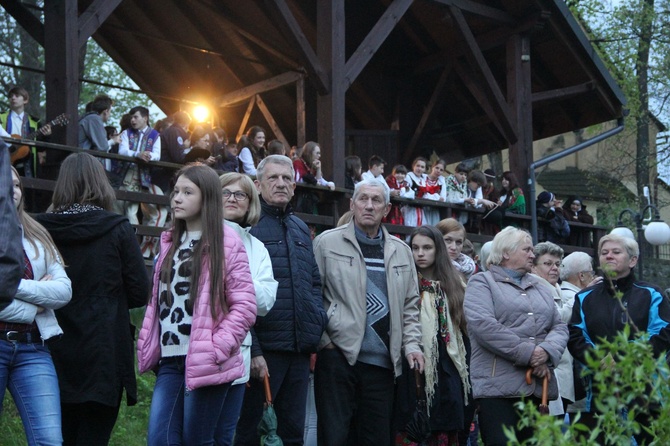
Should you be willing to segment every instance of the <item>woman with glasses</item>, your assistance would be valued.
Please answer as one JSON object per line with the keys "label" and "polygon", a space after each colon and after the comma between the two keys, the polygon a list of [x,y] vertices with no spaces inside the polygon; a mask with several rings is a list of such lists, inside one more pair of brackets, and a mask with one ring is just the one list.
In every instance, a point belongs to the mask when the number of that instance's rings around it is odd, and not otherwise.
{"label": "woman with glasses", "polygon": [[[564,253],[563,249],[551,242],[543,242],[535,245],[534,250],[535,257],[532,273],[546,281],[551,288],[555,304],[559,312],[562,321],[567,324],[570,320],[572,312],[572,306],[564,303],[560,286],[558,283],[560,275],[560,270]],[[550,415],[564,415],[567,405],[575,402],[572,361],[571,355],[566,348],[555,370],[560,398],[554,401],[549,402]]]}
{"label": "woman with glasses", "polygon": [[[260,217],[260,200],[253,181],[246,175],[232,172],[224,174],[219,177],[222,189],[223,203],[223,212],[227,227],[232,229],[241,237],[247,253],[256,296],[258,316],[265,316],[272,307],[275,301],[277,288],[277,283],[274,279],[271,261],[267,250],[261,242],[249,233],[250,228],[257,223]],[[252,337],[249,332],[243,342],[241,348],[245,366],[245,372],[244,376],[234,381],[226,396],[226,412],[217,432],[216,439],[218,445],[231,445],[243,400],[245,387],[250,375]]]}

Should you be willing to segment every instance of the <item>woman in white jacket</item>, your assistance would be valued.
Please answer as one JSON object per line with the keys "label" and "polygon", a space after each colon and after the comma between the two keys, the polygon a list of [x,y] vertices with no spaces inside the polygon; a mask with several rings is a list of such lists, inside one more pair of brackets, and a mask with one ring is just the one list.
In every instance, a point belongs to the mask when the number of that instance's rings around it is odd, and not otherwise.
{"label": "woman in white jacket", "polygon": [[[265,316],[274,304],[278,285],[273,276],[272,264],[268,252],[263,243],[249,233],[250,228],[257,223],[261,215],[260,200],[253,181],[246,175],[232,172],[219,176],[223,195],[223,208],[227,226],[236,231],[243,241],[249,260],[250,268],[256,294],[257,308],[257,316]],[[226,396],[226,405],[228,409],[224,421],[219,428],[216,436],[217,444],[224,445],[231,445],[244,397],[245,385],[250,375],[252,337],[249,332],[242,344],[241,350],[244,360],[246,371],[245,375],[233,383]]]}
{"label": "woman in white jacket", "polygon": [[5,389],[9,388],[22,420],[28,444],[62,444],[60,400],[58,380],[47,342],[63,334],[53,311],[68,303],[72,295],[71,283],[65,272],[61,256],[47,231],[24,211],[23,192],[18,173],[12,166],[13,197],[23,232],[22,240],[25,264],[24,275],[14,299],[10,305],[0,312],[0,412]]}

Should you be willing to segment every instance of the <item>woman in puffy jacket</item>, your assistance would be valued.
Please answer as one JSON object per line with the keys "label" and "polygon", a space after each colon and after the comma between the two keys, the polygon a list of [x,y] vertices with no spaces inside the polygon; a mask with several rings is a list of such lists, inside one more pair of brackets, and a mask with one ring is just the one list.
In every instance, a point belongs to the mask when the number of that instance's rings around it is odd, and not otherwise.
{"label": "woman in puffy jacket", "polygon": [[[507,439],[504,433],[504,426],[516,431],[517,439],[522,442],[533,434],[532,428],[517,431],[519,414],[514,405],[524,397],[530,398],[532,404],[539,404],[542,391],[542,380],[547,376],[549,380],[549,400],[556,399],[558,394],[554,369],[558,364],[567,344],[568,330],[555,305],[550,288],[533,275],[528,274],[533,267],[534,254],[532,241],[529,232],[509,226],[495,236],[487,262],[489,267],[486,272],[473,275],[466,288],[464,307],[472,349],[470,372],[474,398],[478,401],[480,430],[485,445],[507,445]],[[525,375],[529,368],[532,372],[531,383],[527,383]]]}
{"label": "woman in puffy jacket", "polygon": [[240,348],[256,317],[256,300],[247,255],[240,237],[232,230],[224,230],[221,187],[216,172],[205,165],[189,165],[180,170],[171,197],[174,227],[162,234],[160,251],[154,271],[152,296],[148,305],[137,345],[140,372],[157,370],[157,378],[150,411],[148,445],[184,444],[212,444],[224,414],[226,397],[232,382],[245,374],[245,367]]}
{"label": "woman in puffy jacket", "polygon": [[[223,196],[223,211],[227,227],[233,230],[241,237],[248,255],[252,278],[254,282],[258,316],[265,316],[275,303],[278,284],[274,277],[269,253],[262,242],[250,234],[249,230],[258,222],[261,213],[260,198],[253,182],[248,175],[233,172],[223,174],[219,177]],[[226,397],[226,413],[217,433],[217,445],[228,445],[232,444],[233,439],[244,397],[246,384],[249,380],[250,372],[252,336],[249,332],[242,344],[241,349],[244,360],[245,372],[243,376],[234,381]]]}
{"label": "woman in puffy jacket", "polygon": [[64,306],[70,301],[72,294],[71,282],[65,272],[61,256],[47,230],[24,211],[23,191],[19,175],[12,166],[13,198],[23,233],[22,242],[24,251],[25,271],[14,299],[0,314],[0,412],[5,389],[9,389],[22,420],[28,444],[62,444],[61,414],[58,379],[48,344],[50,340],[58,338],[63,332],[56,319],[54,310]]}

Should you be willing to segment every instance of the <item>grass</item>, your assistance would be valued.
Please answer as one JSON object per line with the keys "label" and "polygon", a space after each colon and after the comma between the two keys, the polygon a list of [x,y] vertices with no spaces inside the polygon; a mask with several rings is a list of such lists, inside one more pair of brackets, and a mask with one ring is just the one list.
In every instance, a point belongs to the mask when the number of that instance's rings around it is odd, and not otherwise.
{"label": "grass", "polygon": [[[125,403],[125,394],[122,402],[118,418],[109,445],[114,446],[142,446],[147,444],[146,434],[147,435],[150,404],[155,381],[155,377],[151,372],[137,377],[138,397],[138,402],[135,406],[127,407]],[[3,402],[3,409],[0,418],[0,437],[2,446],[25,446],[27,443],[22,423],[15,405],[7,390]],[[143,309],[131,310],[131,315],[134,325],[139,326],[143,315]]]}

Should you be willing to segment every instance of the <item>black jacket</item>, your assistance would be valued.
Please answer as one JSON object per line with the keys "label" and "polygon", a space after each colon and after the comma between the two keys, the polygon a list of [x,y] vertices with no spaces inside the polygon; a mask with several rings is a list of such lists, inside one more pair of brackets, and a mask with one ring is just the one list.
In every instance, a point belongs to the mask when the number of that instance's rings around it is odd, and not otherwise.
{"label": "black jacket", "polygon": [[[646,282],[636,282],[633,273],[613,282],[613,289],[607,280],[576,293],[571,322],[569,326],[570,334],[568,345],[570,353],[580,362],[585,363],[585,353],[602,338],[612,340],[630,318],[638,330],[648,332],[650,342],[656,355],[659,356],[670,348],[670,302],[659,288]],[[621,302],[628,310],[627,316],[615,296],[615,289],[623,293]],[[635,330],[631,328],[631,340],[635,335]]]}
{"label": "black jacket", "polygon": [[40,214],[35,218],[49,230],[66,263],[66,271],[72,282],[73,295],[70,303],[56,312],[57,319],[65,334],[60,340],[50,345],[60,384],[61,403],[80,403],[91,401],[110,406],[118,406],[120,391],[125,388],[129,406],[137,402],[137,390],[134,366],[134,346],[133,341],[135,329],[130,322],[129,309],[146,305],[150,288],[148,273],[133,229],[126,218],[111,212],[99,210],[74,214]]}
{"label": "black jacket", "polygon": [[265,244],[270,256],[273,267],[274,278],[279,282],[275,305],[265,317],[258,317],[255,325],[252,349],[252,357],[262,355],[262,350],[310,353],[315,351],[328,320],[323,305],[319,270],[314,257],[310,232],[304,222],[294,215],[290,204],[284,212],[280,208],[267,204],[261,197],[262,213],[259,223],[249,232]]}
{"label": "black jacket", "polygon": [[0,240],[0,310],[4,309],[12,301],[24,272],[23,251],[21,237],[21,230],[13,199],[13,187],[8,148],[4,141],[0,139],[0,232],[3,236]]}

